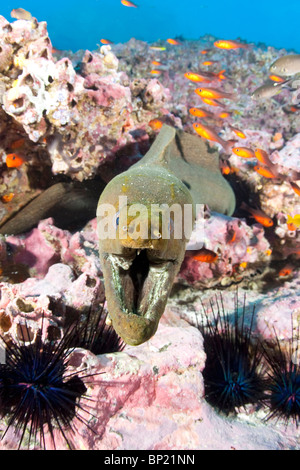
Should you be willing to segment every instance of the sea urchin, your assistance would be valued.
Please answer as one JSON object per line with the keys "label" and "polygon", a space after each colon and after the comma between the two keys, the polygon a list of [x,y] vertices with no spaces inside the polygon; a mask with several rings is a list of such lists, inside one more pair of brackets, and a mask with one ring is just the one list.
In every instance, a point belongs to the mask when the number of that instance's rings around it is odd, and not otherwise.
{"label": "sea urchin", "polygon": [[204,338],[204,346],[207,357],[203,375],[205,387],[205,398],[211,404],[227,415],[248,404],[261,403],[264,397],[264,380],[260,367],[262,354],[257,344],[252,345],[251,336],[253,327],[254,307],[252,311],[250,328],[245,327],[245,299],[239,322],[238,298],[236,304],[233,323],[230,322],[229,314],[225,312],[222,299],[216,302],[217,308],[211,303],[213,319],[209,319],[205,308],[206,325],[201,324],[200,329]]}
{"label": "sea urchin", "polygon": [[266,419],[276,418],[277,420],[281,418],[287,425],[289,421],[293,421],[298,428],[300,421],[300,345],[299,326],[298,324],[296,337],[294,334],[292,324],[292,336],[284,349],[281,345],[276,331],[274,330],[276,341],[275,348],[268,348],[263,345],[264,355],[269,368],[267,386],[268,404],[270,411]]}
{"label": "sea urchin", "polygon": [[77,375],[68,371],[69,357],[75,347],[70,348],[74,335],[73,328],[68,330],[58,343],[48,342],[44,343],[40,332],[34,342],[29,341],[29,330],[26,322],[23,335],[22,342],[13,341],[2,338],[6,348],[6,364],[0,364],[0,414],[7,418],[7,426],[2,437],[2,440],[10,427],[21,433],[19,443],[19,449],[26,437],[28,448],[33,442],[37,442],[46,449],[45,437],[46,433],[50,434],[53,445],[55,448],[54,428],[58,428],[69,447],[73,448],[67,434],[73,431],[72,422],[74,416],[88,426],[87,420],[81,415],[80,411],[86,411],[90,414],[86,406],[84,407],[78,402],[79,398],[85,394],[86,388],[82,379]]}

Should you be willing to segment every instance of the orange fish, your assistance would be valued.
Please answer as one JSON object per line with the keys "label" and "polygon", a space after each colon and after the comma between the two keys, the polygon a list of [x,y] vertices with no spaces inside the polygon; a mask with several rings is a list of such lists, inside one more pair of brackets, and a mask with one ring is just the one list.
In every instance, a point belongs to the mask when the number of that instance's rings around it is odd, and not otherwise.
{"label": "orange fish", "polygon": [[287,265],[279,271],[278,275],[281,277],[284,277],[289,275],[292,274],[294,267],[291,265],[289,264]]}
{"label": "orange fish", "polygon": [[163,121],[161,119],[157,118],[150,120],[148,124],[152,129],[153,130],[160,130],[163,125]]}
{"label": "orange fish", "polygon": [[218,40],[214,42],[214,46],[218,48],[228,50],[241,48],[248,49],[249,47],[248,45],[239,43],[239,42],[232,40]]}
{"label": "orange fish", "polygon": [[222,119],[224,119],[230,117],[230,113],[226,112],[222,112],[220,113],[216,116]]}
{"label": "orange fish", "polygon": [[290,184],[295,193],[299,196],[300,196],[300,188],[296,183],[292,182],[290,182]]}
{"label": "orange fish", "polygon": [[262,149],[258,148],[254,150],[255,156],[259,162],[266,166],[271,166],[273,165],[269,158],[269,156],[267,152]]}
{"label": "orange fish", "polygon": [[220,167],[222,174],[227,175],[229,175],[231,173],[231,169],[229,165],[227,164],[229,163],[223,162],[221,164],[220,162]]}
{"label": "orange fish", "polygon": [[204,61],[202,64],[202,65],[207,66],[213,65],[213,64],[217,63],[217,61],[207,60],[209,61]]}
{"label": "orange fish", "polygon": [[11,153],[6,155],[6,164],[8,168],[17,168],[21,166],[24,162],[24,159],[19,155],[15,153]]}
{"label": "orange fish", "polygon": [[273,226],[273,222],[271,218],[268,216],[262,211],[261,210],[252,208],[243,202],[241,205],[241,208],[246,211],[249,212],[256,221],[265,227],[269,227]]}
{"label": "orange fish", "polygon": [[235,127],[231,126],[229,126],[232,131],[239,137],[243,139],[247,138],[246,137],[246,135],[239,129]]}
{"label": "orange fish", "polygon": [[218,258],[218,253],[217,255],[214,251],[204,248],[202,248],[202,249],[198,251],[196,255],[192,256],[193,259],[197,261],[209,263],[214,263]]}
{"label": "orange fish", "polygon": [[269,179],[278,177],[278,175],[273,171],[265,167],[263,167],[259,165],[255,165],[254,168],[255,171],[262,176]]}
{"label": "orange fish", "polygon": [[9,193],[5,195],[4,194],[1,198],[1,200],[3,203],[7,203],[9,202],[13,199],[14,195],[14,193],[10,192],[12,193]]}
{"label": "orange fish", "polygon": [[224,80],[228,78],[224,75],[225,70],[226,69],[222,70],[216,75],[218,76],[219,80]]}
{"label": "orange fish", "polygon": [[199,53],[204,54],[208,53],[208,50],[203,50]]}
{"label": "orange fish", "polygon": [[100,42],[103,44],[108,45],[113,44],[113,42],[107,39],[100,39]]}
{"label": "orange fish", "polygon": [[204,103],[211,106],[225,108],[224,104],[217,100],[206,98],[200,97],[203,103]]}
{"label": "orange fish", "polygon": [[186,78],[192,81],[197,82],[203,82],[210,83],[212,80],[205,76],[197,73],[188,72],[184,74],[185,78]]}
{"label": "orange fish", "polygon": [[162,72],[159,70],[152,70],[149,72],[153,75],[161,75]]}
{"label": "orange fish", "polygon": [[189,109],[189,113],[194,116],[201,118],[206,118],[204,117],[210,118],[214,118],[214,114],[210,112],[200,108],[196,108],[194,107]]}
{"label": "orange fish", "polygon": [[236,238],[236,232],[233,228],[229,228],[228,233],[227,231],[226,242],[227,243],[231,244],[235,242]]}
{"label": "orange fish", "polygon": [[283,78],[277,75],[269,75],[269,79],[275,82],[280,83],[285,81],[286,79]]}
{"label": "orange fish", "polygon": [[130,1],[126,0],[121,0],[121,3],[125,6],[129,7],[133,7],[137,8],[137,5]]}
{"label": "orange fish", "polygon": [[194,130],[202,137],[208,140],[219,143],[223,147],[226,152],[229,152],[229,148],[230,142],[227,142],[220,137],[218,135],[213,128],[202,124],[203,123],[194,123],[193,126]]}
{"label": "orange fish", "polygon": [[178,41],[174,39],[169,38],[168,40],[167,38],[167,42],[172,45],[178,45],[182,44]]}
{"label": "orange fish", "polygon": [[287,227],[289,231],[293,231],[293,232],[297,230],[297,226],[295,224],[291,223],[287,223]]}
{"label": "orange fish", "polygon": [[245,147],[233,147],[232,150],[233,153],[238,156],[244,158],[254,158],[255,156],[255,155],[254,151],[249,148]]}
{"label": "orange fish", "polygon": [[195,93],[197,94],[201,97],[211,99],[218,99],[223,98],[232,99],[233,97],[233,95],[214,88],[206,88],[203,87],[195,89]]}
{"label": "orange fish", "polygon": [[162,63],[158,61],[154,60],[150,63],[152,63],[152,65],[157,66],[162,66]]}
{"label": "orange fish", "polygon": [[290,111],[294,113],[298,111],[300,111],[298,110],[300,109],[295,106],[291,106],[289,109]]}
{"label": "orange fish", "polygon": [[22,138],[20,139],[19,139],[13,142],[10,146],[11,149],[14,150],[15,150],[23,146],[25,142],[25,140],[26,139]]}

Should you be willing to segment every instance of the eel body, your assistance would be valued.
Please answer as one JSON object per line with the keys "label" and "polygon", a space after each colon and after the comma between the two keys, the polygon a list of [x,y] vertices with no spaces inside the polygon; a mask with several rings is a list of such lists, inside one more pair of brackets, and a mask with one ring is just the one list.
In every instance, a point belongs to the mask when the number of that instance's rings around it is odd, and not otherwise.
{"label": "eel body", "polygon": [[207,204],[211,210],[229,215],[233,213],[235,206],[235,196],[230,186],[220,173],[218,152],[209,150],[206,143],[200,138],[164,125],[147,154],[135,165],[109,182],[100,197],[97,210],[99,241],[99,253],[104,279],[108,311],[114,328],[127,344],[138,345],[146,341],[155,334],[175,278],[180,268],[195,217],[196,204]]}

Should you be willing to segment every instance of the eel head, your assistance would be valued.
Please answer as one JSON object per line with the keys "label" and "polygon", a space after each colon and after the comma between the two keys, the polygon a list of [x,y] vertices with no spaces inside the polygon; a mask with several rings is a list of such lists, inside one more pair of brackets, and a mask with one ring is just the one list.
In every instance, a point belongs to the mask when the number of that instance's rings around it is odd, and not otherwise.
{"label": "eel head", "polygon": [[[186,243],[190,236],[194,219],[194,213],[192,197],[186,187],[174,174],[163,168],[150,165],[144,165],[129,170],[115,177],[106,187],[99,200],[97,212],[97,221],[99,240],[99,251],[104,280],[108,311],[114,328],[127,344],[136,345],[143,343],[155,334],[160,319],[164,311],[173,282],[184,258]],[[184,212],[185,205],[191,209],[187,212],[192,223],[185,223],[186,212]]]}

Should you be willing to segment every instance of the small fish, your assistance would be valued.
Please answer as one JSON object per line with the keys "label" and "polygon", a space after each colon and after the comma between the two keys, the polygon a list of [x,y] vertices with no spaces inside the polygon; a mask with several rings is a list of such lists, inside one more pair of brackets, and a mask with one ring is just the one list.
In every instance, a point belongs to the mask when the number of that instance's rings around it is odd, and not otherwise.
{"label": "small fish", "polygon": [[226,69],[222,70],[218,73],[217,74],[217,75],[219,79],[220,80],[224,80],[228,78],[224,75],[225,70]]}
{"label": "small fish", "polygon": [[270,76],[269,74],[269,79],[275,82],[277,82],[281,83],[285,81],[285,79],[277,75],[273,74],[271,74]]}
{"label": "small fish", "polygon": [[152,65],[157,66],[162,66],[162,63],[158,61],[154,60],[151,62]]}
{"label": "small fish", "polygon": [[299,108],[296,106],[290,106],[289,111],[293,113],[298,112],[300,108]]}
{"label": "small fish", "polygon": [[224,112],[226,111],[219,113],[217,116],[218,118],[225,119],[229,117],[230,117],[230,113],[228,112]]}
{"label": "small fish", "polygon": [[127,0],[121,0],[121,2],[124,6],[137,8],[138,6],[132,2]]}
{"label": "small fish", "polygon": [[202,124],[203,123],[194,123],[193,126],[194,130],[202,137],[208,140],[219,143],[222,146],[226,153],[230,153],[229,145],[231,145],[231,143],[226,141],[221,138],[213,128]]}
{"label": "small fish", "polygon": [[281,277],[285,277],[291,275],[294,269],[295,268],[291,265],[289,264],[287,265],[279,271],[278,275]]}
{"label": "small fish", "polygon": [[291,80],[284,80],[286,81],[280,83],[274,82],[270,80],[266,80],[268,81],[256,89],[254,91],[250,96],[254,100],[271,98],[276,95],[280,93],[283,89],[284,85],[285,85]]}
{"label": "small fish", "polygon": [[233,153],[238,156],[244,158],[255,158],[255,154],[254,151],[249,148],[245,147],[233,147],[232,150]]}
{"label": "small fish", "polygon": [[213,118],[215,117],[214,114],[204,109],[194,107],[189,109],[189,113],[194,116],[201,118]]}
{"label": "small fish", "polygon": [[287,215],[287,224],[292,224],[296,226],[298,228],[300,228],[300,215],[298,214],[294,216],[293,217],[289,215]]}
{"label": "small fish", "polygon": [[292,223],[288,224],[287,222],[287,227],[289,231],[295,232],[297,230],[297,226]]}
{"label": "small fish", "polygon": [[194,82],[201,82],[210,83],[212,80],[208,78],[203,75],[196,73],[188,72],[184,74],[185,78],[186,78]]}
{"label": "small fish", "polygon": [[218,62],[216,61],[209,60],[207,61],[202,62],[202,65],[207,66],[213,65],[214,64]]}
{"label": "small fish", "polygon": [[231,126],[229,126],[232,131],[239,137],[243,139],[247,138],[246,137],[246,135],[239,129],[230,125]]}
{"label": "small fish", "polygon": [[224,104],[217,100],[213,99],[212,99],[201,97],[202,102],[206,104],[211,106],[220,107],[224,108],[225,107]]}
{"label": "small fish", "polygon": [[233,98],[233,94],[227,93],[222,91],[218,89],[212,88],[208,88],[200,87],[202,88],[197,88],[195,91],[195,93],[199,95],[200,97],[212,99],[218,99],[222,98],[231,99]]}
{"label": "small fish", "polygon": [[152,129],[153,130],[159,130],[161,129],[163,125],[163,121],[161,119],[157,118],[150,120],[148,124]]}
{"label": "small fish", "polygon": [[199,53],[204,54],[206,54],[210,51],[206,49],[207,50],[203,50]]}
{"label": "small fish", "polygon": [[233,40],[218,40],[214,42],[214,46],[221,49],[229,50],[242,48],[247,49],[249,49],[249,45],[243,44]]}
{"label": "small fish", "polygon": [[180,45],[181,43],[175,39],[169,38],[166,40],[169,44],[174,45]]}
{"label": "small fish", "polygon": [[270,169],[259,165],[255,165],[253,168],[257,173],[266,178],[268,178],[270,179],[278,177],[278,175],[273,169],[273,171]]}
{"label": "small fish", "polygon": [[61,52],[61,50],[57,49],[56,48],[52,46],[52,51],[51,49],[52,54],[57,54]]}
{"label": "small fish", "polygon": [[100,39],[100,42],[105,45],[109,45],[113,44],[113,42],[107,39]]}
{"label": "small fish", "polygon": [[160,46],[151,46],[149,47],[151,50],[160,51],[165,51],[166,49],[166,47]]}
{"label": "small fish", "polygon": [[262,149],[258,148],[254,150],[255,156],[259,162],[266,166],[268,166],[272,167],[273,165],[273,164],[270,159],[268,153]]}
{"label": "small fish", "polygon": [[241,205],[241,208],[246,211],[250,213],[251,215],[257,222],[266,227],[270,227],[273,226],[273,222],[271,218],[264,213],[263,211],[249,207],[246,203],[243,202]]}
{"label": "small fish", "polygon": [[26,20],[30,21],[33,18],[30,12],[27,11],[22,8],[16,8],[18,9],[13,9],[11,12],[11,17],[20,20]]}
{"label": "small fish", "polygon": [[24,162],[24,159],[19,155],[15,153],[11,153],[6,155],[6,164],[8,168],[17,168],[21,166]]}
{"label": "small fish", "polygon": [[236,232],[233,228],[229,228],[228,232],[227,230],[226,243],[227,243],[231,244],[235,242],[237,233]]}
{"label": "small fish", "polygon": [[223,175],[229,175],[231,172],[231,168],[227,162],[223,161],[221,161],[220,164],[220,168]]}
{"label": "small fish", "polygon": [[159,76],[160,74],[161,76],[162,71],[160,70],[158,70],[154,69],[156,70],[152,70],[151,69],[150,74]]}
{"label": "small fish", "polygon": [[295,193],[299,196],[300,196],[300,188],[296,183],[292,182],[290,182],[290,184]]}
{"label": "small fish", "polygon": [[300,72],[300,54],[290,54],[292,55],[287,55],[282,57],[278,59],[271,65],[270,70],[271,74],[277,74],[285,77],[294,75]]}
{"label": "small fish", "polygon": [[197,254],[192,256],[193,259],[200,262],[211,263],[212,263],[216,262],[218,258],[218,254],[211,250],[204,248],[203,248],[197,252]]}
{"label": "small fish", "polygon": [[15,194],[11,192],[11,193],[6,194],[1,197],[1,201],[4,203],[8,203],[9,202],[13,199],[14,195]]}

